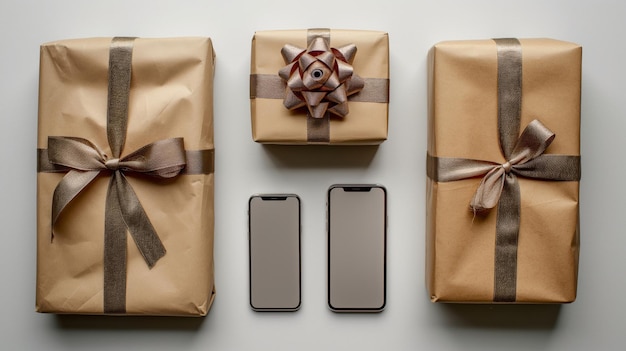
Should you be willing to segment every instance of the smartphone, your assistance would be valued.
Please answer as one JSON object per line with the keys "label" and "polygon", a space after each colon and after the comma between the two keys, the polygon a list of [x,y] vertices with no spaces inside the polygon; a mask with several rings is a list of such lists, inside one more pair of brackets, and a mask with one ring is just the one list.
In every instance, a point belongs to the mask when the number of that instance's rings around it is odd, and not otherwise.
{"label": "smartphone", "polygon": [[333,185],[328,189],[327,208],[328,263],[328,304],[331,310],[337,312],[379,312],[384,309],[386,302],[386,229],[387,223],[386,188],[380,185],[368,184],[359,185]]}
{"label": "smartphone", "polygon": [[249,258],[250,280],[250,305],[254,311],[297,311],[301,304],[301,229],[300,217],[301,211],[300,198],[294,194],[252,195],[249,200]]}

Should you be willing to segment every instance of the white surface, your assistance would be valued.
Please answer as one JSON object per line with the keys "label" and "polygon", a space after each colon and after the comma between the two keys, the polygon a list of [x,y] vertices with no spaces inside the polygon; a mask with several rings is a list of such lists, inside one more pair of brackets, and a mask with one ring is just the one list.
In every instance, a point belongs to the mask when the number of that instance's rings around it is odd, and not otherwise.
{"label": "white surface", "polygon": [[[626,194],[624,152],[626,148],[625,66],[626,3],[619,0],[592,1],[542,0],[510,1],[404,1],[400,0],[292,1],[61,1],[3,0],[0,4],[0,108],[0,153],[3,164],[2,181],[0,266],[2,311],[0,315],[0,350],[97,350],[120,349],[145,350],[502,350],[622,350],[626,341],[624,326],[626,223],[624,212]],[[216,239],[215,254],[218,297],[206,319],[61,317],[34,313],[35,269],[35,161],[39,43],[64,38],[117,35],[152,37],[195,35],[212,36],[217,54],[217,72],[215,81],[216,197]],[[564,306],[451,306],[430,304],[424,286],[424,243],[426,116],[426,54],[431,45],[441,40],[510,37],[549,37],[576,42],[583,46],[583,59],[581,227],[582,235],[578,301]],[[388,30],[391,47],[391,98],[389,139],[378,148],[266,147],[251,142],[249,115],[248,84],[251,39],[255,30],[310,27]],[[326,285],[325,190],[335,182],[377,182],[385,185],[389,191],[388,298],[386,311],[373,315],[337,315],[326,308]],[[250,194],[258,192],[292,192],[300,195],[303,202],[303,304],[300,312],[279,314],[254,313],[248,305],[248,276],[246,203]]]}

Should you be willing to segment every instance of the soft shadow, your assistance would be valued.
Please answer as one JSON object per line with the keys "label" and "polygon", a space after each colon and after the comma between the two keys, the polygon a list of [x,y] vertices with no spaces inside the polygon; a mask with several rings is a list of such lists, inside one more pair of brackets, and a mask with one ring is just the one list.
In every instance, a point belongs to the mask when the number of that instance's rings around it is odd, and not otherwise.
{"label": "soft shadow", "polygon": [[73,315],[55,315],[56,325],[61,329],[103,330],[177,330],[198,331],[203,324],[206,318],[204,317],[166,317],[134,316],[107,316]]}
{"label": "soft shadow", "polygon": [[333,317],[331,318],[336,318],[340,320],[346,320],[356,322],[360,320],[375,320],[385,318],[385,311],[375,312],[334,312],[329,310]]}
{"label": "soft shadow", "polygon": [[435,304],[435,307],[440,310],[449,324],[454,326],[503,329],[549,330],[556,328],[561,307],[559,304],[533,305],[486,305],[479,304],[475,305],[457,304]]}
{"label": "soft shadow", "polygon": [[313,145],[263,145],[264,151],[269,155],[275,166],[279,167],[296,168],[364,168],[368,167],[375,155],[378,149],[379,145],[351,146],[335,146]]}

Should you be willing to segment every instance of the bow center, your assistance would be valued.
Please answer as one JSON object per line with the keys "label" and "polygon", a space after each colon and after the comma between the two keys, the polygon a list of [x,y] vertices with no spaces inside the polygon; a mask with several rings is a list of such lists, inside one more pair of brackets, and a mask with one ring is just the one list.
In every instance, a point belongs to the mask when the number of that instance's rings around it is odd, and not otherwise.
{"label": "bow center", "polygon": [[319,79],[323,77],[324,75],[324,71],[322,69],[318,68],[316,69],[315,69],[311,72],[311,76],[315,79]]}
{"label": "bow center", "polygon": [[507,161],[507,162],[501,165],[501,166],[504,170],[506,174],[510,173],[512,166],[511,162]]}
{"label": "bow center", "polygon": [[112,171],[116,171],[119,169],[119,165],[120,161],[119,158],[115,158],[113,159],[109,159],[105,161],[105,167],[110,170]]}

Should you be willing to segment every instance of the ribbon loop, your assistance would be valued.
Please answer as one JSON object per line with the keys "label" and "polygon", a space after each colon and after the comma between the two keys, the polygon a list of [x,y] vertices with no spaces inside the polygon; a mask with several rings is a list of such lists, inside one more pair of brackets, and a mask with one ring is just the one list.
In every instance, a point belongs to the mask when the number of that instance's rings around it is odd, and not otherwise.
{"label": "ribbon loop", "polygon": [[538,120],[536,119],[529,123],[522,133],[517,141],[513,150],[511,158],[515,164],[523,164],[543,154],[555,138],[555,134]]}
{"label": "ribbon loop", "polygon": [[516,173],[517,166],[521,165],[538,157],[543,154],[555,137],[555,134],[546,127],[538,120],[535,119],[526,127],[517,141],[511,155],[511,159],[501,165],[495,165],[484,177],[476,191],[470,203],[470,207],[475,213],[487,210],[492,209],[498,204],[505,181],[506,175],[512,172]]}
{"label": "ribbon loop", "polygon": [[104,165],[106,157],[102,151],[92,143],[85,139],[73,137],[62,137],[50,136],[48,139],[48,158],[50,163],[72,169],[86,171],[101,170]]}
{"label": "ribbon loop", "polygon": [[187,164],[183,138],[171,138],[154,142],[150,144],[146,145],[121,159],[120,166],[129,172],[133,172],[140,173],[154,177],[165,179],[174,177],[180,174]]}

